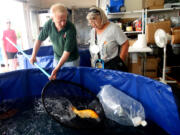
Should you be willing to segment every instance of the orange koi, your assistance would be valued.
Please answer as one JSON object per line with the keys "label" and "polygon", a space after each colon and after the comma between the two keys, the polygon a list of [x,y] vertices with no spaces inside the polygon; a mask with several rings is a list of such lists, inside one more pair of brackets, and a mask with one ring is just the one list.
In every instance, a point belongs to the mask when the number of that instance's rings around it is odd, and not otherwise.
{"label": "orange koi", "polygon": [[9,118],[14,116],[18,111],[15,109],[11,109],[13,110],[10,110],[6,112],[5,112],[2,114],[0,114],[0,120],[8,119]]}
{"label": "orange koi", "polygon": [[99,115],[94,111],[90,109],[78,110],[76,107],[72,106],[72,111],[81,118],[89,118],[96,119],[98,122],[100,120]]}

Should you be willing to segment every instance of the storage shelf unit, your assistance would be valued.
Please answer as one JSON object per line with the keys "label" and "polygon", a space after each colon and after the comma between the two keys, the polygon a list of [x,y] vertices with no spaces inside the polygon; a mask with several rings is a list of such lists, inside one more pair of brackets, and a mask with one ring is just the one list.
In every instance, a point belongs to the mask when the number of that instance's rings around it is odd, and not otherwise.
{"label": "storage shelf unit", "polygon": [[131,31],[129,32],[127,31],[123,33],[127,34],[137,34],[144,33],[145,32],[144,28],[146,27],[144,27],[145,21],[144,22],[145,17],[144,19],[145,10],[144,9],[142,10],[136,10],[124,12],[109,13],[107,14],[108,18],[108,19],[121,18],[141,18],[142,20],[142,31]]}
{"label": "storage shelf unit", "polygon": [[[155,9],[145,9],[145,26],[147,26],[148,20],[147,22],[148,14],[164,14],[164,12],[169,13],[174,12],[178,12],[177,15],[178,17],[180,14],[180,12],[177,11],[180,11],[180,7],[175,7],[173,8],[169,8]],[[146,34],[146,29],[145,32]]]}
{"label": "storage shelf unit", "polygon": [[[109,13],[107,14],[108,18],[108,19],[121,18],[121,17],[124,18],[129,18],[128,15],[133,15],[131,14],[138,15],[134,17],[138,17],[138,16],[142,18],[142,34],[143,33],[145,33],[145,29],[144,29],[147,23],[147,19],[148,13],[153,13],[154,11],[154,13],[158,12],[173,11],[171,12],[180,10],[180,7],[173,7],[175,8],[171,8],[155,9],[148,9],[136,10],[124,12]],[[141,32],[124,32],[127,33],[141,33]]]}

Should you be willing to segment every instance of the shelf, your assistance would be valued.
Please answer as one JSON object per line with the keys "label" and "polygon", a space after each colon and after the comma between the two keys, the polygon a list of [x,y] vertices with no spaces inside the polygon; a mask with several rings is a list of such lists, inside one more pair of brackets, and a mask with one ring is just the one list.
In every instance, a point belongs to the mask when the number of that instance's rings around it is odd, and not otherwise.
{"label": "shelf", "polygon": [[128,50],[129,53],[143,53],[152,52],[152,49],[150,47],[140,48],[135,48],[131,46],[130,46]]}
{"label": "shelf", "polygon": [[116,12],[114,13],[109,13],[106,15],[122,15],[127,14],[131,14],[131,12]]}
{"label": "shelf", "polygon": [[175,7],[177,8],[169,8],[155,9],[148,9],[147,12],[162,12],[160,11],[164,12],[162,11],[167,11],[180,10],[180,7]]}
{"label": "shelf", "polygon": [[123,33],[128,34],[135,34],[142,33],[142,31],[126,31]]}
{"label": "shelf", "polygon": [[111,13],[107,13],[107,15],[108,19],[123,18],[137,18],[142,17],[142,13],[143,15],[145,11],[144,9],[142,10],[136,10],[124,12],[119,12]]}
{"label": "shelf", "polygon": [[108,13],[107,15],[121,15],[130,14],[141,13],[145,10],[132,10],[134,11],[121,12]]}
{"label": "shelf", "polygon": [[[125,15],[130,14],[143,13],[144,11],[144,9],[140,10],[136,10],[124,12],[121,12],[109,13],[106,15]],[[180,10],[180,7],[176,7],[174,8],[169,8],[155,9],[147,9],[146,8],[147,12],[162,12],[160,11],[164,12],[162,11],[167,11]]]}

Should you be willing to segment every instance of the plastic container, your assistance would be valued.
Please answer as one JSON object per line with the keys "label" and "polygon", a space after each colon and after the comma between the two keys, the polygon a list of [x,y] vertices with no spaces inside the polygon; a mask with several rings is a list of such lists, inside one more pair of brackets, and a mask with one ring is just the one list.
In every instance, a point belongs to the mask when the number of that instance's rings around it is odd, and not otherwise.
{"label": "plastic container", "polygon": [[124,6],[124,0],[110,0],[109,5],[107,7],[107,11],[110,12],[120,12],[120,8]]}
{"label": "plastic container", "polygon": [[124,0],[110,0],[110,6],[115,6],[124,5]]}
{"label": "plastic container", "polygon": [[140,126],[138,125],[146,126],[145,116],[144,109],[140,102],[139,102],[127,95],[126,94],[110,85],[106,85],[102,87],[101,91],[97,95],[103,107],[106,117],[122,125],[129,126]]}

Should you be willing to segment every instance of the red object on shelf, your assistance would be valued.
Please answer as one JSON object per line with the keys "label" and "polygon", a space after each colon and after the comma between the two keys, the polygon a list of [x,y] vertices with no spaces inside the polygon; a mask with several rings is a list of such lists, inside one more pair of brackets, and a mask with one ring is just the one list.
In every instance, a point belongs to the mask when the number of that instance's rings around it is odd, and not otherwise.
{"label": "red object on shelf", "polygon": [[135,23],[135,30],[138,31],[142,31],[142,23],[140,19],[138,20],[136,20]]}

